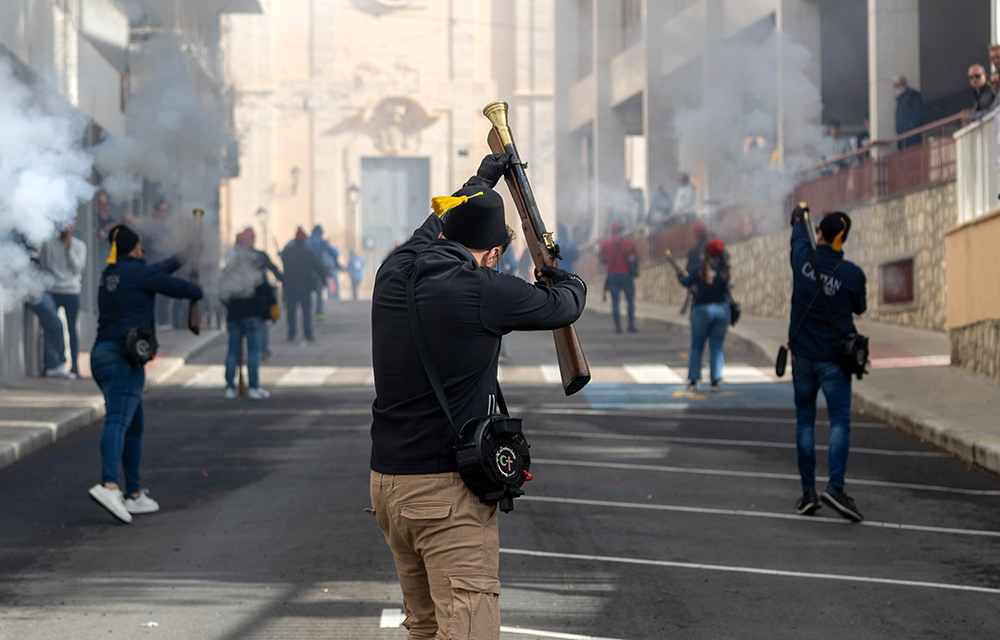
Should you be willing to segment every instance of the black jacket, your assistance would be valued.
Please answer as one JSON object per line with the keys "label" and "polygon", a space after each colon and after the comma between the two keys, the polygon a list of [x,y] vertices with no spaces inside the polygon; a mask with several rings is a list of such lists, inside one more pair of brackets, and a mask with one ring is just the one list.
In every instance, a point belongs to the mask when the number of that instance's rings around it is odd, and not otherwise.
{"label": "black jacket", "polygon": [[924,125],[924,106],[922,96],[919,92],[909,87],[907,87],[901,94],[896,97],[897,103],[895,117],[897,134],[901,134]]}
{"label": "black jacket", "polygon": [[373,409],[371,469],[380,473],[404,475],[457,471],[454,459],[455,434],[437,400],[416,350],[406,306],[406,282],[413,268],[417,268],[416,299],[419,320],[458,428],[468,420],[489,414],[495,389],[501,336],[516,330],[550,330],[572,324],[583,313],[586,291],[577,281],[563,281],[550,289],[525,282],[519,278],[478,266],[469,251],[457,242],[438,238],[444,223],[432,214],[410,239],[385,261],[376,275],[372,306],[372,335],[376,398]]}
{"label": "black jacket", "polygon": [[280,255],[284,268],[284,277],[283,281],[286,291],[293,291],[298,292],[312,290],[318,278],[321,281],[327,277],[327,269],[306,246],[305,241],[295,241],[292,245],[283,250]]}
{"label": "black jacket", "polygon": [[180,265],[177,261],[168,260],[154,265],[147,265],[144,260],[120,255],[116,264],[110,265],[104,271],[98,293],[98,329],[95,344],[106,341],[116,341],[128,330],[135,327],[152,327],[154,323],[154,302],[157,293],[175,298],[186,298],[197,300],[202,297],[202,290],[190,282],[171,276],[170,272],[175,271]]}
{"label": "black jacket", "polygon": [[[793,272],[793,287],[789,333],[789,347],[794,356],[820,361],[837,362],[837,344],[824,306],[819,296],[807,233],[801,222],[797,221],[793,224],[790,259]],[[842,335],[856,332],[852,315],[865,313],[866,308],[866,277],[860,267],[844,259],[844,252],[838,252],[828,245],[821,245],[816,248],[816,260],[838,331]]]}

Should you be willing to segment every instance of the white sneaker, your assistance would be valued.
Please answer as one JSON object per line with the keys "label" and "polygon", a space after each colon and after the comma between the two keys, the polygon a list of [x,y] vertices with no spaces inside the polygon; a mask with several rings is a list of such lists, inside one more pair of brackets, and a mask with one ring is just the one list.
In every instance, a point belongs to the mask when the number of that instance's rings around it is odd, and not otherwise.
{"label": "white sneaker", "polygon": [[238,396],[237,390],[235,388],[227,387],[224,393],[224,398],[228,400],[232,400],[237,398]]}
{"label": "white sneaker", "polygon": [[263,389],[259,387],[249,389],[248,396],[251,400],[258,400],[265,399],[270,397],[270,393]]}
{"label": "white sneaker", "polygon": [[110,489],[101,484],[96,484],[88,490],[89,495],[98,503],[104,507],[116,517],[126,523],[132,523],[132,516],[126,508],[121,491],[116,489]]}
{"label": "white sneaker", "polygon": [[148,489],[143,488],[138,498],[124,498],[124,505],[128,512],[132,514],[139,514],[152,513],[159,510],[159,504],[148,496]]}
{"label": "white sneaker", "polygon": [[77,379],[77,375],[71,372],[69,372],[61,368],[54,368],[52,369],[47,369],[44,374],[44,377],[56,378],[69,379]]}

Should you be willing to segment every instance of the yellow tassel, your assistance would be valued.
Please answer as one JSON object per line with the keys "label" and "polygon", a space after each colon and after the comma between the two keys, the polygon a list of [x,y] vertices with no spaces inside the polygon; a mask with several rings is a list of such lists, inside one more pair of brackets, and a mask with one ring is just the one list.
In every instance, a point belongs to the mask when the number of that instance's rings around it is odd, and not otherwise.
{"label": "yellow tassel", "polygon": [[449,196],[439,196],[432,198],[432,211],[439,217],[443,216],[446,212],[465,203],[471,198],[483,195],[482,191],[469,196],[461,196],[457,197]]}
{"label": "yellow tassel", "polygon": [[835,237],[831,245],[832,249],[838,252],[842,251],[842,247],[843,237],[844,231],[840,231]]}
{"label": "yellow tassel", "polygon": [[837,234],[831,244],[831,248],[835,251],[839,252],[842,251],[843,236],[846,230],[846,223],[842,217],[838,220],[845,229]]}
{"label": "yellow tassel", "polygon": [[116,264],[117,260],[117,238],[118,232],[116,229],[111,238],[111,248],[109,256],[107,260],[107,264]]}

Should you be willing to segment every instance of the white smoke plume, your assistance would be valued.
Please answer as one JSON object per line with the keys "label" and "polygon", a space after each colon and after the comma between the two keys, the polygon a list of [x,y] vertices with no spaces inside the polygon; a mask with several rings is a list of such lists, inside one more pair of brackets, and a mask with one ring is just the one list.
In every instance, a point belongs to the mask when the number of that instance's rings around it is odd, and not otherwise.
{"label": "white smoke plume", "polygon": [[109,138],[95,148],[96,166],[104,177],[102,185],[111,198],[120,201],[128,200],[141,189],[143,177],[154,183],[173,213],[164,223],[143,215],[135,219],[135,227],[140,236],[157,236],[156,254],[160,257],[181,253],[185,259],[192,259],[196,244],[201,248],[202,282],[210,296],[215,282],[213,273],[219,262],[216,239],[202,234],[200,243],[195,242],[200,232],[190,212],[201,208],[205,213],[201,229],[216,229],[219,184],[223,176],[222,151],[232,137],[223,106],[212,92],[199,92],[199,71],[184,53],[184,45],[169,33],[162,33],[143,43],[141,68],[149,71],[132,80],[136,88],[130,99],[128,115],[128,135]]}
{"label": "white smoke plume", "polygon": [[92,197],[95,188],[87,181],[92,169],[93,158],[81,146],[88,121],[43,87],[30,87],[17,78],[9,61],[0,56],[0,196],[0,304],[8,309],[25,298],[35,298],[44,291],[46,284],[41,274],[33,267],[25,244],[35,246],[55,236],[62,224],[75,219],[78,205]]}
{"label": "white smoke plume", "polygon": [[222,171],[219,160],[222,149],[231,136],[222,106],[198,91],[195,70],[190,69],[179,42],[170,34],[161,34],[146,42],[141,55],[154,62],[149,77],[136,79],[137,88],[130,98],[127,135],[110,138],[96,148],[97,168],[106,176],[102,185],[115,200],[125,200],[141,187],[140,174],[159,185],[161,193],[176,207],[190,208],[196,206],[206,209],[216,199]]}
{"label": "white smoke plume", "polygon": [[[768,228],[781,214],[785,199],[794,189],[797,172],[812,165],[820,138],[821,93],[806,74],[811,52],[784,34],[773,31],[765,38],[722,43],[712,54],[715,61],[713,76],[698,107],[678,108],[673,122],[674,136],[679,142],[681,167],[695,174],[699,168],[708,167],[712,198],[746,206],[758,219],[762,228]],[[778,143],[779,102],[783,117],[784,159],[778,163],[774,150]],[[782,68],[779,87],[779,60]]]}

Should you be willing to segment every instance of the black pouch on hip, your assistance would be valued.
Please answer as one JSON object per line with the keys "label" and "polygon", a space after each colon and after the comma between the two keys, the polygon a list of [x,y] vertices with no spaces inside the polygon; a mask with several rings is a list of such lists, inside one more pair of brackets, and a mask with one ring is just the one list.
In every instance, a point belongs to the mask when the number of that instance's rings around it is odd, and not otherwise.
{"label": "black pouch on hip", "polygon": [[784,375],[786,369],[788,353],[789,351],[787,345],[783,345],[779,347],[775,364],[775,372],[778,378]]}

